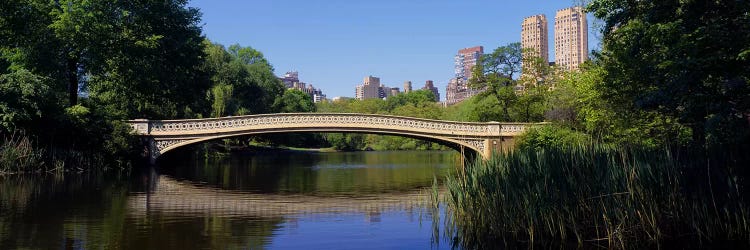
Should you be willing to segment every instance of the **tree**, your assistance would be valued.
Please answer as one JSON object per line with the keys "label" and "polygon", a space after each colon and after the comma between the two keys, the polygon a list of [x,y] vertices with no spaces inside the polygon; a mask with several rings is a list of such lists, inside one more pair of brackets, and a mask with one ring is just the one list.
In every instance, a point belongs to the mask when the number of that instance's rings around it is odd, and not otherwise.
{"label": "tree", "polygon": [[385,105],[385,110],[391,113],[395,109],[401,106],[408,104],[415,106],[420,106],[435,104],[436,102],[436,97],[432,91],[426,90],[418,90],[407,93],[403,93],[386,98]]}
{"label": "tree", "polygon": [[635,110],[653,111],[666,118],[675,120],[691,129],[693,145],[704,146],[708,143],[722,143],[749,140],[750,98],[750,14],[750,1],[626,1],[594,0],[587,8],[605,22],[603,33],[603,47],[600,57],[605,73],[600,89],[604,98],[619,112],[629,112]]}
{"label": "tree", "polygon": [[469,80],[469,86],[476,89],[485,89],[479,95],[482,97],[493,96],[498,102],[502,111],[501,121],[511,121],[512,119],[509,110],[511,106],[515,105],[517,98],[515,91],[516,85],[513,76],[521,71],[522,58],[521,43],[512,43],[505,46],[498,47],[493,53],[481,56],[479,63],[472,69],[472,76]]}
{"label": "tree", "polygon": [[545,84],[540,86],[534,85],[526,85],[517,97],[516,103],[513,108],[516,115],[516,121],[527,122],[540,122],[544,120],[544,112],[548,106],[545,103],[548,88]]}
{"label": "tree", "polygon": [[7,74],[0,75],[0,134],[11,133],[21,128],[32,126],[33,121],[38,120],[45,114],[47,110],[43,101],[49,99],[50,95],[49,87],[45,79],[39,76],[33,74],[25,70],[21,70]]}
{"label": "tree", "polygon": [[201,31],[197,24],[201,15],[196,8],[186,8],[187,0],[161,1],[157,0],[135,1],[78,0],[64,1],[14,0],[0,5],[0,12],[7,14],[0,23],[0,33],[7,37],[2,42],[3,58],[15,69],[24,68],[33,73],[53,80],[51,86],[54,91],[59,92],[68,107],[76,105],[79,101],[79,90],[83,89],[93,101],[88,104],[105,106],[109,111],[123,118],[164,118],[182,116],[184,108],[196,108],[208,87],[203,75],[197,68],[203,56]]}
{"label": "tree", "polygon": [[211,115],[234,115],[257,114],[275,112],[279,112],[283,106],[276,106],[272,105],[285,93],[282,84],[273,74],[273,68],[260,52],[250,47],[243,47],[237,44],[231,45],[228,49],[221,45],[212,43],[207,40],[203,42],[206,58],[202,68],[210,75],[210,81],[213,87],[207,97],[213,105]]}
{"label": "tree", "polygon": [[153,0],[131,1],[81,0],[56,1],[38,0],[9,0],[0,2],[0,96],[0,108],[2,112],[2,134],[20,130],[45,152],[58,152],[47,156],[56,163],[66,161],[66,155],[83,155],[92,161],[76,158],[77,162],[115,162],[113,156],[131,156],[130,146],[139,145],[130,140],[132,128],[121,120],[136,118],[168,118],[181,117],[208,106],[204,98],[209,87],[206,75],[199,67],[204,58],[198,9],[186,7],[187,0]]}
{"label": "tree", "polygon": [[299,90],[293,89],[289,89],[284,92],[283,97],[276,99],[273,105],[275,109],[282,113],[305,112],[314,112],[316,108],[311,97],[307,94]]}

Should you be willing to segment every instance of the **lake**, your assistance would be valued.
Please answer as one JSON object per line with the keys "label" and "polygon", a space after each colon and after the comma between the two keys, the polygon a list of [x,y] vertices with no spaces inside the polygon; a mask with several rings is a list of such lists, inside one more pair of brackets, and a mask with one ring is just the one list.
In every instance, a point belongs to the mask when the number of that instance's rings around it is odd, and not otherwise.
{"label": "lake", "polygon": [[433,216],[440,215],[428,206],[433,181],[441,182],[446,175],[460,167],[461,157],[454,151],[387,151],[322,153],[316,152],[286,151],[281,152],[235,153],[225,157],[207,157],[185,152],[169,153],[160,160],[158,167],[127,172],[114,170],[104,174],[89,173],[58,175],[0,177],[0,249],[32,248],[51,249],[177,249],[441,249],[450,248],[450,242],[438,235],[443,233],[443,221],[433,227]]}

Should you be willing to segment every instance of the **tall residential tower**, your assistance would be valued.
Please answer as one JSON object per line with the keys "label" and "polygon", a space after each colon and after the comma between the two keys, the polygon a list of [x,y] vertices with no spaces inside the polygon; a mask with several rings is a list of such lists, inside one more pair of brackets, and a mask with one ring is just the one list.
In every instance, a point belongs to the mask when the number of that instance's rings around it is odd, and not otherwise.
{"label": "tall residential tower", "polygon": [[586,14],[581,7],[572,7],[557,11],[555,18],[554,40],[555,46],[555,64],[570,70],[577,69],[580,64],[588,60],[588,30]]}
{"label": "tall residential tower", "polygon": [[546,15],[534,15],[524,19],[522,24],[521,43],[523,49],[529,49],[533,50],[531,55],[535,57],[539,57],[546,62],[549,62],[548,33],[548,27]]}
{"label": "tall residential tower", "polygon": [[476,46],[474,47],[460,49],[454,58],[455,66],[455,77],[451,79],[446,89],[446,104],[451,105],[462,101],[480,92],[479,90],[473,89],[468,87],[468,80],[471,76],[473,67],[479,62],[481,57],[483,54],[483,46]]}
{"label": "tall residential tower", "polygon": [[461,80],[467,80],[471,77],[472,69],[477,63],[483,54],[483,46],[476,46],[474,47],[459,49],[458,54],[454,57],[455,67],[455,77]]}

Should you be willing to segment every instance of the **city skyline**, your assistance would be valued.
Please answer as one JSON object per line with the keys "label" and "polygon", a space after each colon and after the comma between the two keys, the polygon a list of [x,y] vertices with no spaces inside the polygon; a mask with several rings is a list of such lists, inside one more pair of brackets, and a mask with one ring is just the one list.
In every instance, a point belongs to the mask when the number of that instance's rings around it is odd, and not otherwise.
{"label": "city skyline", "polygon": [[[431,79],[439,90],[445,90],[448,82],[454,75],[454,56],[457,49],[480,45],[488,52],[512,42],[520,42],[521,23],[524,17],[539,14],[553,16],[559,10],[572,6],[574,2],[546,0],[538,3],[497,3],[490,1],[463,2],[445,1],[415,2],[383,1],[375,3],[367,2],[333,1],[322,3],[310,3],[302,1],[279,1],[255,3],[227,3],[213,1],[198,0],[189,2],[191,7],[202,9],[204,34],[211,41],[229,45],[237,43],[243,46],[249,46],[261,51],[274,67],[276,76],[280,76],[289,71],[297,71],[305,75],[306,82],[313,84],[325,92],[329,98],[339,96],[352,97],[352,89],[366,75],[377,75],[386,86],[398,86],[405,81],[420,82]],[[590,45],[597,46],[598,40],[590,38]],[[468,10],[456,12],[457,8]],[[550,50],[550,61],[554,60]]]}

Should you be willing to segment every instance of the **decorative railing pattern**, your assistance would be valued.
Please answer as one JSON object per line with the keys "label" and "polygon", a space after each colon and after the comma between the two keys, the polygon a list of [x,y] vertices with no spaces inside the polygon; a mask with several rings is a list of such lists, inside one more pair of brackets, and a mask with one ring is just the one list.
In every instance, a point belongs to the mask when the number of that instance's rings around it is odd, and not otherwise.
{"label": "decorative railing pattern", "polygon": [[500,135],[511,136],[518,135],[526,130],[528,124],[490,122],[483,123],[448,121],[370,114],[330,113],[285,113],[281,114],[271,114],[203,119],[169,120],[134,120],[129,122],[140,134],[161,135],[196,135],[214,132],[221,132],[241,130],[279,128],[364,128],[409,131],[450,136],[496,136]]}
{"label": "decorative railing pattern", "polygon": [[486,154],[487,147],[485,143],[496,143],[500,137],[513,137],[521,134],[533,124],[488,122],[484,123],[449,121],[371,114],[335,113],[282,113],[218,118],[174,120],[132,120],[128,122],[139,135],[151,137],[149,149],[152,159],[171,149],[203,140],[228,136],[251,133],[308,131],[319,132],[360,132],[391,133],[427,137],[448,141],[470,147],[478,152]]}

